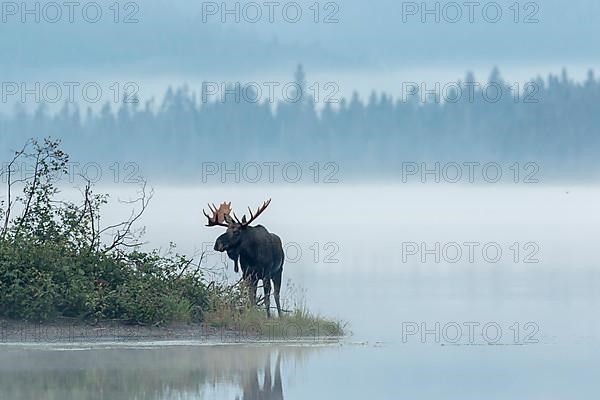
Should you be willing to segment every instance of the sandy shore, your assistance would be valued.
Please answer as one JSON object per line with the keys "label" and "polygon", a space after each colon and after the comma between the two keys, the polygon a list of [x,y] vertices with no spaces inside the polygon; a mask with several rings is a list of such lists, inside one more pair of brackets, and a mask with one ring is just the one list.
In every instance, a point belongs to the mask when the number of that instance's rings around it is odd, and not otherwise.
{"label": "sandy shore", "polygon": [[127,342],[174,341],[190,341],[212,343],[281,342],[316,342],[320,343],[339,340],[339,336],[328,335],[323,329],[318,336],[314,334],[297,335],[297,330],[290,324],[289,336],[275,334],[276,322],[259,325],[252,323],[246,326],[241,325],[227,328],[215,327],[200,323],[192,324],[177,324],[164,327],[154,326],[146,326],[126,324],[120,321],[105,321],[95,324],[91,324],[75,319],[61,319],[50,322],[36,322],[0,319],[0,344],[22,344]]}
{"label": "sandy shore", "polygon": [[[35,323],[35,322],[0,319],[0,344],[21,343],[58,343],[134,341],[187,340],[230,343],[270,339],[268,329],[262,329],[255,326],[244,327],[240,326],[239,329],[228,329],[208,326],[204,324],[181,324],[164,327],[131,325],[116,321],[105,321],[94,324],[89,324],[78,320],[62,319],[56,321]],[[272,340],[282,340],[272,336]]]}

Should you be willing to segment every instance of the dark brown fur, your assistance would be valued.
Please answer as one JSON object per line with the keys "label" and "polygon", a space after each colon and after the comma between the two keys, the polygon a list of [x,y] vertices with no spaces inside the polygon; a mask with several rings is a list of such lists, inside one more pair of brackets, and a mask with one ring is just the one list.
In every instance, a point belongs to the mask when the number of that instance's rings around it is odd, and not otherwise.
{"label": "dark brown fur", "polygon": [[252,304],[256,304],[256,293],[258,281],[262,279],[263,283],[267,314],[270,318],[270,301],[271,281],[273,281],[275,300],[279,316],[281,316],[280,295],[281,280],[283,271],[284,255],[281,239],[276,235],[267,231],[267,229],[260,225],[253,227],[239,224],[229,220],[229,226],[226,232],[217,238],[214,249],[221,252],[226,251],[228,255],[234,262],[237,270],[238,258],[241,265],[243,277],[250,285],[250,297]]}

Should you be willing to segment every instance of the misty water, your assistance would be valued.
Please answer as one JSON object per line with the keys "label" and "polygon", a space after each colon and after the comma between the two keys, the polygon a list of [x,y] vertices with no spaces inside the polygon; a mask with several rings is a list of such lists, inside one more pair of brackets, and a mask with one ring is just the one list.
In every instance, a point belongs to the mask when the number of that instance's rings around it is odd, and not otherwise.
{"label": "misty water", "polygon": [[[295,300],[304,301],[311,311],[347,322],[351,335],[338,341],[323,343],[316,340],[251,343],[155,342],[42,344],[38,343],[3,344],[0,353],[0,399],[227,399],[388,398],[535,399],[592,398],[600,388],[596,378],[600,362],[600,336],[597,251],[600,226],[600,189],[590,186],[525,184],[521,185],[297,185],[292,184],[183,187],[158,185],[142,224],[146,226],[148,246],[167,248],[170,241],[177,244],[178,251],[192,255],[210,247],[223,228],[205,228],[201,209],[208,202],[231,201],[235,210],[255,207],[268,197],[274,200],[259,222],[282,237],[287,255],[283,273],[288,306]],[[236,281],[231,262],[209,252],[205,262],[207,267],[222,268],[230,281]],[[135,186],[100,187],[114,198],[134,196]],[[127,205],[107,207],[106,220],[111,222],[129,214]]]}

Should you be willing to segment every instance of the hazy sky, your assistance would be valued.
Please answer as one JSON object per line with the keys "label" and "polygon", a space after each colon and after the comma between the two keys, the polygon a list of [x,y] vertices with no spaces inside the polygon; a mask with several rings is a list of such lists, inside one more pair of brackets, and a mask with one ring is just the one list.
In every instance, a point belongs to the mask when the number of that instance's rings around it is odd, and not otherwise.
{"label": "hazy sky", "polygon": [[35,74],[54,69],[98,68],[115,67],[140,69],[152,73],[199,73],[216,70],[237,72],[252,69],[271,70],[289,68],[301,61],[314,69],[418,67],[477,64],[535,64],[594,65],[600,58],[597,42],[600,32],[597,18],[600,13],[600,3],[594,0],[521,2],[502,0],[495,2],[440,2],[428,1],[426,8],[435,12],[427,13],[421,2],[343,0],[335,2],[307,0],[272,2],[229,1],[225,9],[221,2],[171,1],[160,0],[118,3],[118,13],[112,0],[100,2],[101,17],[96,18],[98,9],[83,1],[71,9],[63,5],[59,9],[40,3],[29,1],[26,9],[20,2],[3,2],[0,26],[0,46],[3,56],[0,72],[6,76],[29,71]]}

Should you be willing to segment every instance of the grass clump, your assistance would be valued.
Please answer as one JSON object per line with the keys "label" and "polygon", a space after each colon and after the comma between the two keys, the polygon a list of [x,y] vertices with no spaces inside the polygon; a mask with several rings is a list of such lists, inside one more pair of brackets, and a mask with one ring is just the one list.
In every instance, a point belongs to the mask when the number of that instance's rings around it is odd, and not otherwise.
{"label": "grass clump", "polygon": [[312,337],[317,338],[336,337],[343,336],[346,332],[346,324],[337,320],[332,320],[310,312],[305,303],[303,294],[299,294],[289,282],[286,291],[287,295],[282,296],[282,316],[278,318],[276,309],[272,307],[271,313],[273,317],[268,319],[260,298],[257,306],[253,307],[248,306],[247,297],[247,286],[241,281],[234,285],[230,286],[223,284],[217,286],[219,291],[227,291],[226,295],[220,294],[216,296],[219,300],[213,303],[219,305],[213,309],[205,313],[205,322],[216,328],[223,328],[238,331],[249,339],[265,340],[274,339],[288,339]]}

